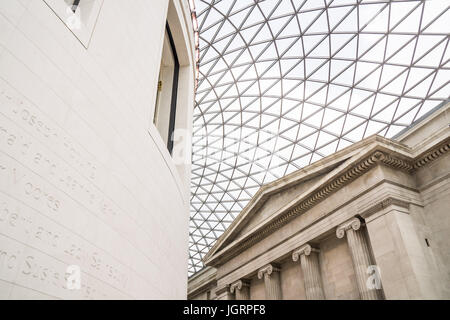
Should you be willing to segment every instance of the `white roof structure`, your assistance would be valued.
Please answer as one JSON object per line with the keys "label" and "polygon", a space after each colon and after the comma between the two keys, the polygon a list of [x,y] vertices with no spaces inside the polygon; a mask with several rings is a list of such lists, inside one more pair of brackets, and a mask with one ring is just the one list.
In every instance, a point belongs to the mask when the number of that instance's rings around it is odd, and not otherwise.
{"label": "white roof structure", "polygon": [[450,97],[449,1],[439,0],[382,1],[361,0],[195,0],[199,28],[200,72],[194,114],[189,275],[203,269],[201,259],[261,186],[316,161],[368,136],[375,134],[390,138],[432,109]]}

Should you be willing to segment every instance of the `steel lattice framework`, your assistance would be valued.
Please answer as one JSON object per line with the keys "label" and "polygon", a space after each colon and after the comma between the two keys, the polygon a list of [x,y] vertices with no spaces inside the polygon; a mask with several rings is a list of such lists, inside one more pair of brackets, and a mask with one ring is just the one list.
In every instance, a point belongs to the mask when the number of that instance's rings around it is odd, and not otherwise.
{"label": "steel lattice framework", "polygon": [[201,259],[252,197],[261,185],[290,173],[368,136],[375,134],[391,137],[442,102],[448,100],[450,93],[449,0],[409,1],[316,0],[195,0],[199,27],[200,73],[194,117],[189,275],[202,269]]}

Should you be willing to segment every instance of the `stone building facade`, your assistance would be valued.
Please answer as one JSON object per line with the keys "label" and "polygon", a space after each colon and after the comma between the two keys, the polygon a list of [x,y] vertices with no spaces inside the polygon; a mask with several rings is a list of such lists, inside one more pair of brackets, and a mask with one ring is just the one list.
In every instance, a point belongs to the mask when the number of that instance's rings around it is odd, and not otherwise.
{"label": "stone building facade", "polygon": [[188,299],[437,299],[450,299],[450,151],[450,103],[442,105],[392,139],[372,136],[287,176],[263,186],[204,258],[206,268],[189,279]]}

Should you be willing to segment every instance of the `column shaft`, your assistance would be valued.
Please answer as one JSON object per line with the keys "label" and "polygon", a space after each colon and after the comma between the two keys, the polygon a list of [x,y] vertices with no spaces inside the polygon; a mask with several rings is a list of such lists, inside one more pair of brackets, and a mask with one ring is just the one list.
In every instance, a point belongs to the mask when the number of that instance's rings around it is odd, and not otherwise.
{"label": "column shaft", "polygon": [[250,284],[248,280],[242,279],[235,282],[230,285],[230,291],[231,293],[235,293],[235,299],[238,300],[250,300],[250,293],[249,288],[250,290]]}
{"label": "column shaft", "polygon": [[236,300],[250,300],[250,294],[249,287],[247,286],[243,286],[240,290],[236,290]]}
{"label": "column shaft", "polygon": [[338,238],[342,238],[345,234],[347,237],[347,242],[351,255],[355,273],[357,285],[358,287],[361,299],[366,300],[378,300],[379,298],[376,289],[371,289],[367,287],[368,273],[368,268],[372,263],[368,244],[364,233],[361,227],[361,221],[357,218],[353,218],[337,228],[337,234]]}
{"label": "column shaft", "polygon": [[278,268],[270,264],[259,270],[258,275],[259,280],[264,276],[265,288],[265,294],[267,300],[282,300],[281,283],[279,268]]}
{"label": "column shaft", "polygon": [[280,300],[282,299],[281,292],[280,277],[279,272],[275,272],[270,275],[266,274],[265,274],[264,278],[265,286],[266,299],[269,300]]}
{"label": "column shaft", "polygon": [[369,250],[366,241],[364,233],[360,230],[356,231],[351,229],[347,231],[347,239],[351,254],[356,277],[357,283],[362,300],[377,300],[378,296],[376,290],[368,289],[366,284],[368,276],[367,272],[368,268],[372,263],[371,262]]}
{"label": "column shaft", "polygon": [[323,291],[318,258],[318,254],[315,252],[313,252],[308,256],[304,254],[301,255],[301,267],[303,272],[305,287],[306,296],[308,300],[320,300],[324,299]]}

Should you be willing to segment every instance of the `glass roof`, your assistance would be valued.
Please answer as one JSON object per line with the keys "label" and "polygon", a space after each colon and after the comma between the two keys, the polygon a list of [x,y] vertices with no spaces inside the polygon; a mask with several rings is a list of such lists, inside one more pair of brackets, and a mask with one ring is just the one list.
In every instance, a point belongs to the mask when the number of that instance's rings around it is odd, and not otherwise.
{"label": "glass roof", "polygon": [[194,119],[191,194],[190,248],[189,275],[202,269],[202,258],[262,185],[288,174],[373,134],[391,137],[442,102],[448,99],[450,94],[449,1],[437,0],[417,1],[309,0],[195,0],[199,31],[200,66]]}

